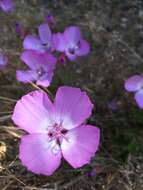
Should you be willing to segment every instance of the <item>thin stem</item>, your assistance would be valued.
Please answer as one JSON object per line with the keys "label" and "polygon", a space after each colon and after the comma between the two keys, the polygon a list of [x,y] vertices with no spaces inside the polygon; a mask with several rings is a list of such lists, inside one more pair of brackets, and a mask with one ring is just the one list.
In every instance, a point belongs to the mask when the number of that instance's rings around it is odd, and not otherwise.
{"label": "thin stem", "polygon": [[50,94],[48,95],[52,98],[50,99],[54,99],[54,96],[53,95],[47,88],[43,87],[37,85],[32,82],[29,83],[33,86],[31,87],[33,87],[39,90],[42,90],[48,94]]}
{"label": "thin stem", "polygon": [[41,89],[45,91],[51,98],[53,101],[54,97],[53,94],[49,91],[50,90],[44,87],[41,87]]}
{"label": "thin stem", "polygon": [[18,101],[14,99],[1,96],[0,95],[0,99],[3,100],[14,102],[16,102]]}
{"label": "thin stem", "polygon": [[41,90],[41,88],[32,82],[29,83],[33,86],[31,87],[33,87],[39,90]]}

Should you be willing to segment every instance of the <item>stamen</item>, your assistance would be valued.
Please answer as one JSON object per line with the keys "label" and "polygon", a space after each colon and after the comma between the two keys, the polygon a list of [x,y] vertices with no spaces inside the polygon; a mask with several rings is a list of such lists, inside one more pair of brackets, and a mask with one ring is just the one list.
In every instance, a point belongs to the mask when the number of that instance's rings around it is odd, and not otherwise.
{"label": "stamen", "polygon": [[67,130],[63,128],[61,124],[59,124],[55,123],[52,128],[51,126],[50,129],[48,133],[48,136],[53,139],[56,139],[57,141],[57,143],[60,137],[64,137],[64,136],[67,132]]}
{"label": "stamen", "polygon": [[74,54],[75,52],[75,48],[69,48],[68,50],[70,54]]}
{"label": "stamen", "polygon": [[50,50],[51,46],[48,42],[46,43],[41,44],[43,45],[44,50]]}
{"label": "stamen", "polygon": [[73,47],[69,47],[68,50],[70,54],[75,54],[75,51],[79,49],[81,45],[80,40],[77,44],[73,45],[71,46]]}

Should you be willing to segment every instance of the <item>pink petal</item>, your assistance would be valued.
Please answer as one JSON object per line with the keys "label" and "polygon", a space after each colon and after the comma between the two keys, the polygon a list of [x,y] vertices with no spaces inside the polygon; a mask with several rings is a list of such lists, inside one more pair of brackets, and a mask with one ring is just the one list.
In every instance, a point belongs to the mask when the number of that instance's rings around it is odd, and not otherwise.
{"label": "pink petal", "polygon": [[143,85],[143,77],[140,75],[135,75],[126,80],[125,85],[125,89],[130,92],[138,91]]}
{"label": "pink petal", "polygon": [[140,109],[141,108],[142,110],[143,106],[143,90],[138,90],[140,91],[136,92],[135,97],[135,99]]}
{"label": "pink petal", "polygon": [[85,125],[87,126],[81,126],[71,130],[66,134],[64,139],[62,139],[61,148],[63,155],[63,157],[73,166],[71,167],[77,168],[82,166],[90,162],[91,157],[93,157],[98,149],[100,137],[100,131],[97,127],[89,125]]}
{"label": "pink petal", "polygon": [[77,44],[79,41],[81,37],[80,28],[76,26],[71,26],[67,28],[66,28],[64,32],[64,37],[67,43],[73,44]]}
{"label": "pink petal", "polygon": [[58,50],[56,51],[64,52],[65,49],[67,44],[66,43],[64,39],[64,37],[62,33],[55,33],[57,34],[53,34],[53,39],[54,49]]}
{"label": "pink petal", "polygon": [[39,55],[40,62],[39,60],[39,62],[47,72],[52,71],[55,69],[57,60],[52,54],[47,53],[43,53]]}
{"label": "pink petal", "polygon": [[2,11],[9,12],[10,12],[14,10],[14,5],[12,0],[1,0],[0,3],[0,7],[4,10]]}
{"label": "pink petal", "polygon": [[64,86],[59,88],[56,94],[56,96],[54,104],[56,112],[56,118],[57,123],[62,123],[63,125],[66,129],[70,129],[78,126],[84,122],[91,114],[93,106],[93,105],[85,92],[83,92],[78,88],[68,87]]}
{"label": "pink petal", "polygon": [[23,62],[29,66],[29,68],[31,68],[33,70],[37,70],[39,68],[39,64],[41,61],[40,53],[36,51],[32,50],[28,50],[24,51],[21,55],[21,57],[20,57]]}
{"label": "pink petal", "polygon": [[46,134],[31,134],[23,137],[22,136],[20,147],[20,154],[19,156],[24,166],[25,166],[31,171],[37,174],[50,175],[52,175],[56,169],[60,166],[61,161],[61,157],[62,157],[60,148],[56,141],[50,141],[50,140]]}
{"label": "pink petal", "polygon": [[76,59],[77,55],[75,54],[70,54],[68,50],[66,49],[65,53],[68,58],[70,61],[74,61]]}
{"label": "pink petal", "polygon": [[47,133],[47,129],[51,126],[51,116],[53,108],[53,105],[49,99],[46,93],[42,91],[34,91],[22,97],[16,104],[12,117],[13,122],[20,128],[30,133]]}
{"label": "pink petal", "polygon": [[31,70],[26,71],[18,70],[17,69],[16,76],[18,81],[26,83],[37,80],[37,76],[38,77],[36,72]]}
{"label": "pink petal", "polygon": [[41,40],[43,44],[50,43],[51,43],[52,34],[50,29],[47,23],[45,24],[41,24],[39,27],[39,35]]}
{"label": "pink petal", "polygon": [[38,70],[40,66],[41,68],[41,65],[44,69],[44,70],[48,71],[51,70],[51,71],[55,69],[57,59],[52,55],[48,53],[42,53],[32,50],[26,50],[28,51],[24,51],[21,56],[21,60],[25,62],[30,68],[34,70]]}
{"label": "pink petal", "polygon": [[23,45],[24,49],[30,50],[34,50],[42,52],[46,51],[43,49],[43,47],[41,41],[38,37],[31,35],[27,35],[29,36],[26,36],[23,42]]}
{"label": "pink petal", "polygon": [[90,49],[89,43],[85,40],[81,40],[80,43],[80,48],[76,50],[76,54],[79,56],[85,55],[89,53]]}
{"label": "pink petal", "polygon": [[48,87],[50,84],[52,80],[53,74],[53,72],[48,72],[50,73],[47,73],[42,77],[38,80],[37,81],[37,85],[43,86],[44,87]]}

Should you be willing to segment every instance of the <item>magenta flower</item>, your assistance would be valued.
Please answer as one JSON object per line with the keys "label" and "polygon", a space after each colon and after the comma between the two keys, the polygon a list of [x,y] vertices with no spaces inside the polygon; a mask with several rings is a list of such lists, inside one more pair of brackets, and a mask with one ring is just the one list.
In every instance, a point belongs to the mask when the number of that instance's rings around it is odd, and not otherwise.
{"label": "magenta flower", "polygon": [[4,69],[8,62],[8,58],[7,57],[4,53],[0,52],[0,69]]}
{"label": "magenta flower", "polygon": [[31,35],[27,35],[24,40],[23,43],[24,50],[25,49],[36,50],[40,52],[53,51],[53,37],[50,29],[47,23],[43,23],[45,24],[41,24],[38,29],[39,33],[39,37],[37,36]]}
{"label": "magenta flower", "polygon": [[40,86],[48,87],[50,84],[53,76],[53,72],[55,68],[56,64],[56,59],[53,55],[46,53],[40,53],[36,51],[30,50],[26,51],[21,55],[21,60],[25,62],[25,63],[30,69],[26,71],[21,70],[17,70],[16,76],[17,74],[17,80],[21,82],[26,83],[34,81],[36,81],[37,85],[42,85]]}
{"label": "magenta flower", "polygon": [[0,0],[0,7],[3,11],[8,12],[9,12],[13,11],[14,7],[13,1],[11,0]]}
{"label": "magenta flower", "polygon": [[134,95],[135,100],[139,107],[140,108],[142,109],[143,107],[143,76],[141,75],[135,75],[131,77],[127,80],[126,79],[125,85],[125,89],[130,92],[135,92],[135,97]]}
{"label": "magenta flower", "polygon": [[63,34],[62,33],[58,33],[53,35],[54,45],[55,43],[55,48],[57,51],[64,52],[68,58],[72,61],[76,59],[77,56],[82,56],[88,54],[90,50],[90,47],[87,41],[83,39],[82,39],[79,27],[73,26],[69,26],[71,27],[66,28]]}
{"label": "magenta flower", "polygon": [[98,128],[94,126],[85,124],[85,120],[90,116],[92,111],[93,105],[89,99],[85,92],[80,92],[82,91],[78,88],[67,87],[65,86],[59,88],[56,94],[54,102],[52,103],[45,92],[41,91],[35,91],[28,94],[22,97],[17,103],[15,107],[12,119],[17,126],[22,129],[28,132],[29,134],[22,137],[20,147],[20,151],[19,156],[23,164],[31,171],[37,174],[52,175],[55,170],[60,166],[62,155],[74,169],[82,166],[90,162],[91,157],[93,157],[99,146],[100,132]]}

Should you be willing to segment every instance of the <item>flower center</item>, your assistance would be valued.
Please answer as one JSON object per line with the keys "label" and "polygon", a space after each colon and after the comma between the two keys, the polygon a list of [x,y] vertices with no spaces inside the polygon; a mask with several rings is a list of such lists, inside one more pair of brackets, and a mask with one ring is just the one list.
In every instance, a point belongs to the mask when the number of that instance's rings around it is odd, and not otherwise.
{"label": "flower center", "polygon": [[49,130],[48,135],[52,138],[56,138],[57,140],[61,137],[64,137],[65,133],[66,135],[67,130],[63,128],[61,124],[60,125],[56,123],[55,123],[52,128],[53,129]]}
{"label": "flower center", "polygon": [[62,124],[58,124],[56,123],[53,125],[48,127],[48,134],[47,132],[49,139],[50,137],[50,143],[49,148],[51,148],[52,153],[56,155],[57,154],[60,152],[60,147],[61,141],[63,138],[67,140],[65,136],[65,135],[67,132],[67,130],[62,127]]}
{"label": "flower center", "polygon": [[68,52],[71,54],[75,54],[75,51],[79,49],[80,47],[80,40],[78,43],[68,48]]}
{"label": "flower center", "polygon": [[46,72],[45,71],[42,67],[38,69],[37,72],[39,78],[42,77]]}
{"label": "flower center", "polygon": [[43,45],[44,50],[50,50],[51,48],[51,46],[48,42],[46,43],[41,44]]}

